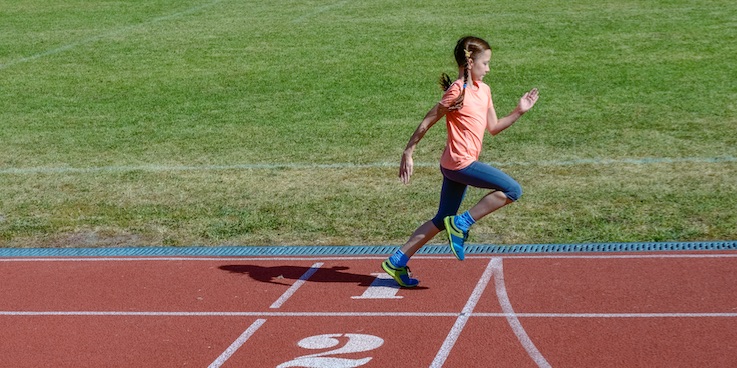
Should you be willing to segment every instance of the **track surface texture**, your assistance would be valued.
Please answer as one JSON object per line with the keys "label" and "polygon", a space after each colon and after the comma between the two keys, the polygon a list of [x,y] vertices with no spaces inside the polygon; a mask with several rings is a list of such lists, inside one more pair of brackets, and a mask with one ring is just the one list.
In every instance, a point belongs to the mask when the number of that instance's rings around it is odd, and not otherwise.
{"label": "track surface texture", "polygon": [[475,252],[461,262],[443,252],[443,247],[429,248],[409,263],[420,284],[416,289],[401,289],[381,272],[382,249],[341,251],[285,248],[271,255],[233,254],[236,248],[212,249],[209,256],[197,248],[168,249],[141,256],[136,249],[76,250],[6,250],[0,256],[0,367],[15,367],[493,367],[737,367],[737,252],[731,243],[718,243],[716,249],[690,243],[675,250],[591,251],[581,246],[546,252]]}

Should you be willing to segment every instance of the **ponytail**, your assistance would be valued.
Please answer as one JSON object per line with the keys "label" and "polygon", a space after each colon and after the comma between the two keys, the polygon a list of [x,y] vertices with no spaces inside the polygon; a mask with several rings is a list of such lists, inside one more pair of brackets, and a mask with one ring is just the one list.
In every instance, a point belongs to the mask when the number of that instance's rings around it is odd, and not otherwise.
{"label": "ponytail", "polygon": [[440,86],[443,91],[447,91],[449,89],[453,82],[447,73],[442,73],[439,82]]}

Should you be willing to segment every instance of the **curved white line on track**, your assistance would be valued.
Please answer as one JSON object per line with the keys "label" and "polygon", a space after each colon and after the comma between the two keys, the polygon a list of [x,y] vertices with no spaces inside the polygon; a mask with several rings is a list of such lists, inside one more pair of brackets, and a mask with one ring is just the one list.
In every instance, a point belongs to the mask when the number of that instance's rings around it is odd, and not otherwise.
{"label": "curved white line on track", "polygon": [[550,368],[551,366],[537,348],[527,334],[519,320],[513,309],[507,293],[504,281],[503,268],[503,262],[501,258],[493,258],[490,263],[493,271],[497,297],[503,312],[510,326],[520,342],[529,355],[539,367]]}

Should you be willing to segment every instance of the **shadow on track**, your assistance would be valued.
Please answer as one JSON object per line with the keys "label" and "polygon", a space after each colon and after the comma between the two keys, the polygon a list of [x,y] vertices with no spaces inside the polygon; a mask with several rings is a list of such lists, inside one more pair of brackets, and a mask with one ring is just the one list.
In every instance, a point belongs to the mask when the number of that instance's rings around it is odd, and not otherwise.
{"label": "shadow on track", "polygon": [[[294,280],[299,280],[311,267],[286,265],[282,266],[266,267],[255,265],[222,265],[219,269],[233,273],[247,275],[255,280],[267,283],[291,286],[291,283],[280,281],[285,279]],[[306,281],[309,282],[346,283],[355,283],[359,286],[368,287],[376,280],[376,276],[346,272],[351,267],[341,266],[334,266],[330,268],[321,268]],[[427,289],[420,286],[412,289]]]}

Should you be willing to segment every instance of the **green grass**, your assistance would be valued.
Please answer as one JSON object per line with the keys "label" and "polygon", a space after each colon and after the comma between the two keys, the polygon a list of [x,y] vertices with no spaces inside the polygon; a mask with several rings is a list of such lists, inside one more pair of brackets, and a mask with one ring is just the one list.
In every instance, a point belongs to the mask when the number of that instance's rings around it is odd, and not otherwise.
{"label": "green grass", "polygon": [[[586,1],[460,1],[451,6],[441,1],[275,1],[263,3],[236,1],[43,1],[0,0],[0,244],[13,247],[46,246],[334,244],[399,244],[436,210],[440,179],[436,165],[446,135],[441,123],[431,130],[416,151],[415,160],[428,166],[418,168],[410,186],[402,186],[395,177],[400,154],[415,127],[441,94],[436,82],[440,73],[455,71],[451,53],[456,39],[468,33],[486,38],[493,46],[492,72],[487,77],[500,116],[510,111],[524,91],[538,86],[542,96],[535,109],[502,135],[486,138],[482,160],[494,162],[518,180],[526,191],[521,201],[484,219],[473,230],[471,242],[496,244],[737,239],[737,134],[737,84],[733,83],[737,70],[737,5],[731,1],[618,0],[601,3]],[[463,208],[469,206],[485,192],[472,189]],[[255,164],[298,166],[258,168]],[[338,163],[338,167],[313,166]]]}

